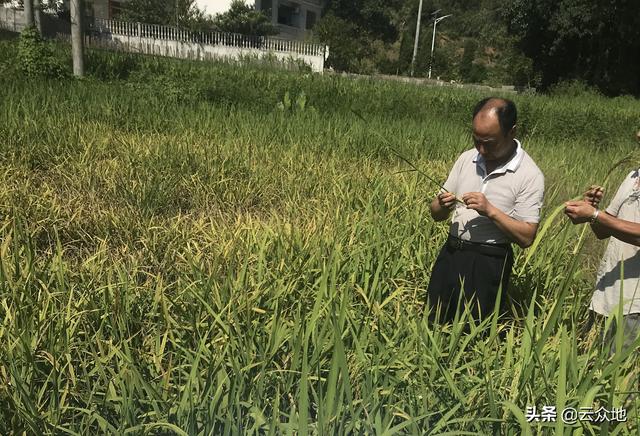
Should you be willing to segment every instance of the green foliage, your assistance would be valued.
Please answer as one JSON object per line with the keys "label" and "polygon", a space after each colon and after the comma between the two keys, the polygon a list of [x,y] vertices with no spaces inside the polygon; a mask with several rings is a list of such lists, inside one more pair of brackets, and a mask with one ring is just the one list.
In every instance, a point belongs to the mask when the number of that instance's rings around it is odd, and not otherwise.
{"label": "green foliage", "polygon": [[211,20],[203,14],[205,13],[197,7],[196,0],[130,0],[122,3],[122,11],[119,18],[128,21],[181,27],[196,31],[209,30],[212,26]]}
{"label": "green foliage", "polygon": [[474,67],[473,63],[478,46],[477,42],[473,39],[469,39],[465,42],[464,49],[462,59],[459,66],[459,73],[461,77],[464,81],[471,82],[475,81]]}
{"label": "green foliage", "polygon": [[217,15],[213,20],[213,24],[215,28],[221,31],[241,34],[253,36],[265,36],[279,34],[278,28],[272,25],[270,18],[261,11],[256,11],[254,7],[245,3],[243,0],[233,0],[228,11]]}
{"label": "green foliage", "polygon": [[501,55],[502,59],[500,71],[504,78],[500,83],[510,83],[516,86],[528,88],[538,88],[541,84],[541,73],[535,70],[533,60],[523,54],[515,48],[511,47],[504,50]]}
{"label": "green foliage", "polygon": [[386,73],[397,73],[397,47],[398,29],[400,1],[359,0],[355,1],[332,0],[328,4],[323,18],[316,24],[313,34],[314,39],[330,46],[330,54],[327,64],[336,70],[367,74],[379,72]]}
{"label": "green foliage", "polygon": [[569,81],[561,82],[554,85],[548,91],[550,95],[559,96],[570,98],[575,98],[579,97],[592,96],[598,97],[602,95],[597,89],[579,80],[571,80]]}
{"label": "green foliage", "polygon": [[394,42],[398,36],[398,22],[401,18],[399,11],[405,2],[400,0],[330,0],[325,8],[336,16],[345,20],[352,24],[356,28],[361,29],[370,39],[378,39],[386,43]]}
{"label": "green foliage", "polygon": [[119,79],[123,80],[129,78],[132,72],[140,68],[141,60],[140,56],[131,53],[115,51],[112,52],[100,50],[92,50],[90,49],[85,51],[87,70],[87,74],[92,76],[101,80],[115,80]]}
{"label": "green foliage", "polygon": [[69,75],[68,67],[63,64],[59,59],[55,57],[50,44],[44,41],[35,27],[31,27],[23,30],[20,35],[18,50],[18,56],[19,68],[26,77],[38,77],[63,78]]}
{"label": "green foliage", "polygon": [[12,76],[16,77],[22,74],[17,63],[18,55],[18,46],[15,42],[16,37],[14,33],[6,32],[0,30],[0,77],[7,77]]}
{"label": "green foliage", "polygon": [[39,0],[40,8],[48,13],[59,14],[63,12],[65,8],[64,7],[64,2],[59,0]]}
{"label": "green foliage", "polygon": [[276,105],[276,109],[280,112],[286,114],[300,114],[306,112],[314,112],[315,108],[309,105],[307,96],[303,90],[292,101],[289,91],[285,91],[282,101],[279,101]]}
{"label": "green foliage", "polygon": [[358,36],[359,31],[357,27],[348,21],[338,17],[331,13],[327,13],[316,25],[314,29],[314,34],[315,38],[330,47],[329,56],[327,60],[327,64],[337,70],[357,72],[356,63],[362,56],[363,48],[359,37]]}
{"label": "green foliage", "polygon": [[558,1],[510,0],[505,6],[505,16],[508,21],[511,32],[519,37],[519,45],[523,52],[533,60],[536,70],[542,73],[542,86],[547,87],[559,81],[576,79],[584,81],[608,94],[632,93],[636,95],[640,95],[640,63],[632,61],[640,50],[640,28],[636,19],[640,14],[640,2],[623,0],[606,1],[602,0],[585,1],[565,0]]}
{"label": "green foliage", "polygon": [[[416,62],[416,75],[423,76],[429,65],[432,28],[432,12],[453,15],[438,25],[434,58],[438,61],[437,76],[447,79],[461,79],[468,82],[482,82],[496,85],[539,86],[546,88],[559,81],[578,79],[597,87],[608,95],[632,94],[640,96],[640,62],[634,62],[640,49],[640,28],[635,20],[640,14],[640,2],[624,0],[610,2],[603,0],[578,1],[574,0],[523,0],[468,2],[456,0],[424,0],[418,54]],[[331,0],[314,36],[318,41],[329,44],[333,52],[328,64],[336,69],[354,72],[380,72],[409,74],[417,20],[418,0],[383,2],[379,0]],[[474,40],[478,45],[473,59],[465,58],[465,41]]]}

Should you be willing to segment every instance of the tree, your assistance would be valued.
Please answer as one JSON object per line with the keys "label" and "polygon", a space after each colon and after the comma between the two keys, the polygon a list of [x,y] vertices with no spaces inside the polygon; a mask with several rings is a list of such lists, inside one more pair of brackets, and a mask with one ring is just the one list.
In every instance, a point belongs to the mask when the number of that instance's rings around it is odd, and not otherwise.
{"label": "tree", "polygon": [[335,16],[351,23],[357,28],[364,32],[370,40],[378,39],[388,43],[396,41],[398,36],[398,28],[401,23],[400,12],[405,1],[401,0],[330,0],[326,7],[326,13],[332,12]]}
{"label": "tree", "polygon": [[217,15],[213,20],[213,24],[216,29],[225,32],[236,33],[253,36],[258,36],[275,35],[279,33],[278,28],[272,25],[269,17],[261,11],[256,11],[254,7],[246,4],[241,0],[233,0],[228,11]]}
{"label": "tree", "polygon": [[63,2],[58,0],[40,0],[41,8],[43,11],[47,11],[51,13],[58,14],[65,10]]}
{"label": "tree", "polygon": [[632,93],[640,96],[640,64],[637,60],[640,52],[640,27],[636,21],[640,13],[640,2],[625,0],[510,0],[504,10],[510,32],[518,38],[520,49],[533,60],[534,68],[542,74],[542,86],[547,87],[560,81],[577,79],[598,87],[602,91],[609,94]]}
{"label": "tree", "polygon": [[403,24],[401,18],[402,0],[330,0],[325,9],[323,18],[315,25],[313,32],[314,39],[330,46],[329,57],[327,63],[337,70],[370,73],[378,71],[389,73],[397,71],[397,49],[394,45],[398,39],[399,31]]}
{"label": "tree", "polygon": [[84,76],[84,48],[83,25],[83,0],[71,0],[71,37],[72,47],[73,69],[73,75],[80,77]]}
{"label": "tree", "polygon": [[356,62],[364,56],[366,47],[364,43],[360,40],[358,35],[362,33],[358,27],[353,23],[336,16],[333,12],[328,12],[316,25],[314,29],[314,37],[318,40],[330,47],[329,56],[327,60],[327,64],[339,71],[356,71]]}
{"label": "tree", "polygon": [[202,22],[206,20],[203,13],[196,5],[196,0],[131,0],[124,3],[121,18],[126,21],[138,22],[152,24],[176,26],[189,28],[198,27],[202,27]]}
{"label": "tree", "polygon": [[482,64],[473,62],[476,58],[476,54],[478,47],[477,40],[469,38],[464,44],[464,50],[461,61],[459,65],[459,71],[460,77],[464,82],[471,83],[481,83],[486,77],[486,69]]}
{"label": "tree", "polygon": [[24,8],[25,19],[25,23],[26,27],[30,27],[35,25],[34,16],[34,7],[33,0],[24,0],[23,6]]}

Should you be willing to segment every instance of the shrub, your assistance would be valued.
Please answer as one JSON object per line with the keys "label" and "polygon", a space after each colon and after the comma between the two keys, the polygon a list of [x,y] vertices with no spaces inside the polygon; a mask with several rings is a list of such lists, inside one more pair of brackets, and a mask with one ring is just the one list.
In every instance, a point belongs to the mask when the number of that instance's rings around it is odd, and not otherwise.
{"label": "shrub", "polygon": [[53,51],[49,44],[43,40],[41,36],[35,27],[28,27],[22,31],[19,41],[18,50],[18,68],[28,77],[39,77],[62,78],[68,77],[70,72],[67,66],[54,56]]}

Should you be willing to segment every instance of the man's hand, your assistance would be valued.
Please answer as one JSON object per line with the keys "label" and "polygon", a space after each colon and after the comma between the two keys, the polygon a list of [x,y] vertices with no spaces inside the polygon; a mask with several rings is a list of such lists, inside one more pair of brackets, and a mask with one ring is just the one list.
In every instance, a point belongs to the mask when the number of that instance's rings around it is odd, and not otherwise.
{"label": "man's hand", "polygon": [[478,212],[480,215],[489,217],[494,212],[495,208],[487,199],[483,193],[477,192],[471,192],[463,195],[462,199],[468,209],[472,209]]}
{"label": "man's hand", "polygon": [[579,224],[584,223],[590,221],[596,210],[594,206],[587,201],[571,201],[565,203],[565,208],[564,212],[570,219],[574,224]]}
{"label": "man's hand", "polygon": [[438,202],[441,208],[449,209],[453,209],[455,206],[456,201],[456,197],[455,194],[448,192],[443,192],[437,195]]}
{"label": "man's hand", "polygon": [[433,199],[430,205],[430,211],[432,218],[436,221],[442,221],[447,219],[451,213],[455,208],[456,198],[455,194],[448,192],[441,192]]}
{"label": "man's hand", "polygon": [[604,188],[600,186],[596,185],[592,185],[583,195],[583,200],[591,205],[597,209],[603,197],[604,193]]}
{"label": "man's hand", "polygon": [[530,246],[533,242],[537,233],[538,224],[518,220],[509,216],[489,202],[484,194],[480,192],[471,192],[463,195],[462,199],[468,209],[472,209],[478,212],[482,216],[489,218],[510,240],[517,243],[520,247],[525,248]]}

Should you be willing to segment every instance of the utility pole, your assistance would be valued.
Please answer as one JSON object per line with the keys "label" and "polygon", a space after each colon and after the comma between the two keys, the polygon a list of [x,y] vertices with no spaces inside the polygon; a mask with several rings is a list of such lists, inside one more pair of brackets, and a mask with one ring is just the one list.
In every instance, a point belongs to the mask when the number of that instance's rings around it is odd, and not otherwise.
{"label": "utility pole", "polygon": [[35,25],[34,16],[33,0],[24,0],[23,7],[24,5],[25,23],[26,27],[32,27]]}
{"label": "utility pole", "polygon": [[423,1],[424,0],[420,0],[419,3],[418,13],[417,20],[415,37],[414,42],[413,56],[412,57],[410,74],[413,78],[414,73],[414,69],[418,48],[420,30]]}
{"label": "utility pole", "polygon": [[33,7],[34,19],[36,27],[37,27],[38,33],[42,35],[42,4],[41,0],[33,0]]}
{"label": "utility pole", "polygon": [[71,38],[72,46],[73,72],[74,76],[80,77],[84,76],[84,61],[83,54],[84,50],[83,15],[84,12],[82,0],[71,0]]}
{"label": "utility pole", "polygon": [[435,43],[436,27],[437,23],[441,21],[446,18],[451,16],[451,14],[443,16],[438,18],[437,13],[441,10],[438,10],[433,13],[434,17],[433,26],[433,32],[432,39],[431,52],[430,61],[429,65],[428,78],[431,79],[431,75],[433,60],[433,56]]}

